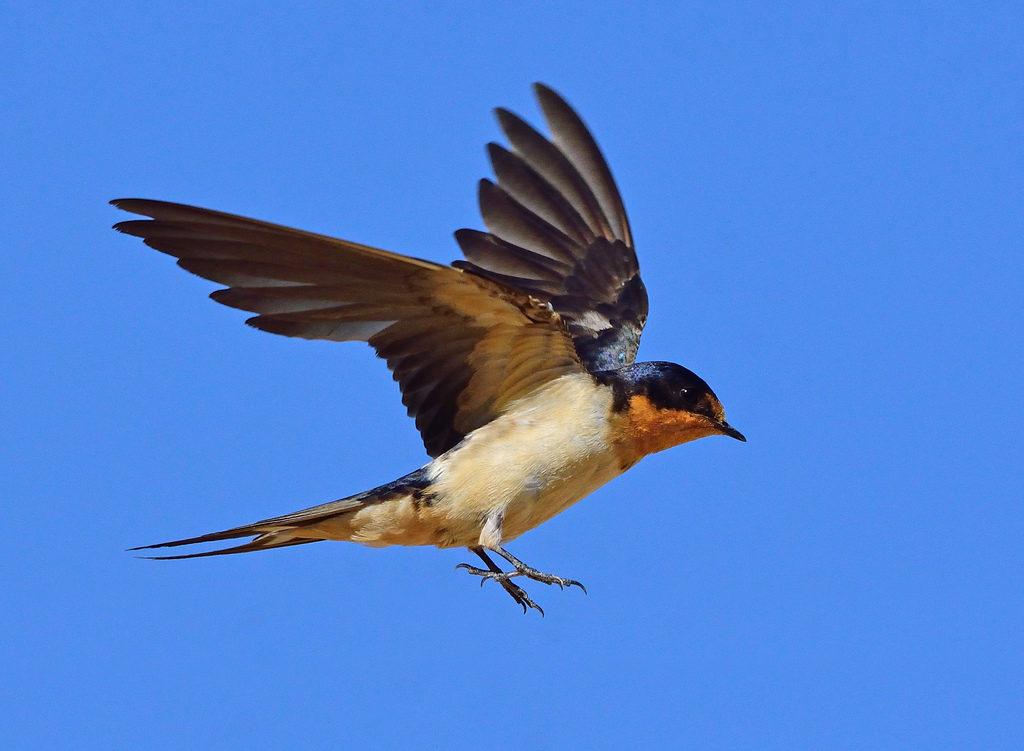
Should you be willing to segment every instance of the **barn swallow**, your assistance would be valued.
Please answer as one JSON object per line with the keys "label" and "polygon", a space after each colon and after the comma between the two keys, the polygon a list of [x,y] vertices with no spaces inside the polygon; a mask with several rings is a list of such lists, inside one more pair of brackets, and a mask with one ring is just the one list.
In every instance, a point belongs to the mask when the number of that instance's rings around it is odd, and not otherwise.
{"label": "barn swallow", "polygon": [[[346,241],[206,209],[147,199],[118,199],[113,206],[149,219],[122,221],[113,228],[177,259],[179,267],[225,287],[210,294],[216,302],[256,314],[245,323],[266,332],[308,339],[367,342],[387,362],[432,461],[387,485],[325,504],[219,532],[137,548],[143,550],[253,537],[243,545],[158,559],[176,559],[249,552],[329,540],[352,541],[371,546],[410,545],[469,548],[486,566],[459,565],[473,575],[498,582],[519,606],[543,611],[514,579],[522,577],[551,585],[584,587],[576,581],[538,571],[514,557],[502,546],[560,513],[654,452],[714,434],[746,439],[726,422],[722,404],[705,381],[677,363],[635,361],[649,306],[621,196],[600,149],[578,114],[552,89],[537,83],[534,89],[551,134],[550,140],[509,110],[495,110],[511,149],[492,143],[487,146],[496,179],[479,182],[479,203],[486,232],[463,228],[454,234],[465,258],[447,266]],[[497,566],[490,552],[506,560],[509,571]]]}

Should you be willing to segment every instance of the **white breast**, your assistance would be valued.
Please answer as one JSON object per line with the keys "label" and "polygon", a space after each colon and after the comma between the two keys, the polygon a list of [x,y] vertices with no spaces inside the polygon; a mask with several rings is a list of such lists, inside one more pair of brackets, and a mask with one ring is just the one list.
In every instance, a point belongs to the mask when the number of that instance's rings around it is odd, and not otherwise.
{"label": "white breast", "polygon": [[444,517],[451,545],[476,545],[486,519],[503,514],[501,538],[509,541],[549,519],[620,474],[619,463],[614,453],[607,419],[611,409],[612,395],[609,389],[598,387],[587,374],[574,374],[560,378],[513,406],[510,412],[478,430],[457,447],[432,463],[431,471],[436,499],[434,511]]}

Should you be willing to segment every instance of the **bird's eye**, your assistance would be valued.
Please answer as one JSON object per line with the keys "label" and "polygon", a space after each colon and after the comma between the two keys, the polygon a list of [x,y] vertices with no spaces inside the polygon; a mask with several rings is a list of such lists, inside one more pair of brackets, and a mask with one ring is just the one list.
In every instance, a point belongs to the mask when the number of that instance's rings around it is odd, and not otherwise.
{"label": "bird's eye", "polygon": [[686,396],[690,393],[690,389],[686,388],[682,388],[679,392],[680,396]]}

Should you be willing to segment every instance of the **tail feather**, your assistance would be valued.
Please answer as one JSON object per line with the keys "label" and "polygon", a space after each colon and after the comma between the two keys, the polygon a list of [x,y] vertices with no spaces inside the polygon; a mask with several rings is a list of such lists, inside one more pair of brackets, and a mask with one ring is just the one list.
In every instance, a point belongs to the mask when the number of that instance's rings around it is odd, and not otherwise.
{"label": "tail feather", "polygon": [[[300,538],[281,539],[277,532],[261,535],[247,543],[227,548],[197,553],[161,556],[138,556],[147,560],[177,560],[253,552],[323,541],[318,539]],[[134,548],[131,550],[138,550],[169,546],[176,544],[186,544],[185,540],[174,543],[161,545],[146,546],[139,548]]]}
{"label": "tail feather", "polygon": [[351,512],[372,504],[384,502],[425,488],[431,484],[424,467],[395,481],[353,496],[284,515],[225,530],[189,538],[130,548],[129,551],[148,550],[230,540],[246,537],[255,537],[251,541],[232,547],[198,553],[163,556],[139,556],[154,560],[173,560],[250,552],[304,544],[324,540],[315,531],[306,529],[325,520]]}
{"label": "tail feather", "polygon": [[194,537],[148,545],[129,548],[128,552],[153,549],[221,541],[262,534],[266,531],[258,528],[267,522],[257,522],[257,523]]}

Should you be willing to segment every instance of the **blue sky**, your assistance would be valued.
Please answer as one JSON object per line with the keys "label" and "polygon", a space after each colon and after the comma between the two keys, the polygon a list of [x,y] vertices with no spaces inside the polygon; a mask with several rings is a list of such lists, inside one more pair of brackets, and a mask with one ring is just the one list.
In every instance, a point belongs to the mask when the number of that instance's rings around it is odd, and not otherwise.
{"label": "blue sky", "polygon": [[[0,271],[8,285],[0,300],[0,495],[7,533],[0,554],[4,606],[0,618],[0,741],[7,748],[511,748],[864,749],[1019,749],[1024,743],[1024,488],[1021,453],[1024,193],[1024,8],[1018,3],[716,3],[714,9],[591,3],[206,3],[201,5],[49,2],[6,5],[0,30]],[[532,565],[582,580],[591,593],[529,588],[549,615],[524,617],[501,591],[453,570],[465,552],[323,544],[245,556],[164,564],[135,560],[125,547],[212,531],[351,494],[419,467],[426,457],[384,366],[367,347],[283,339],[244,328],[243,315],[205,299],[213,287],[108,226],[125,217],[105,203],[122,195],[176,200],[261,218],[443,262],[458,257],[452,230],[479,226],[474,181],[490,173],[482,146],[500,135],[489,109],[503,105],[539,122],[528,84],[540,79],[566,94],[598,135],[626,200],[652,304],[640,358],[677,360],[709,380],[749,444],[713,438],[657,455],[509,548]]]}

